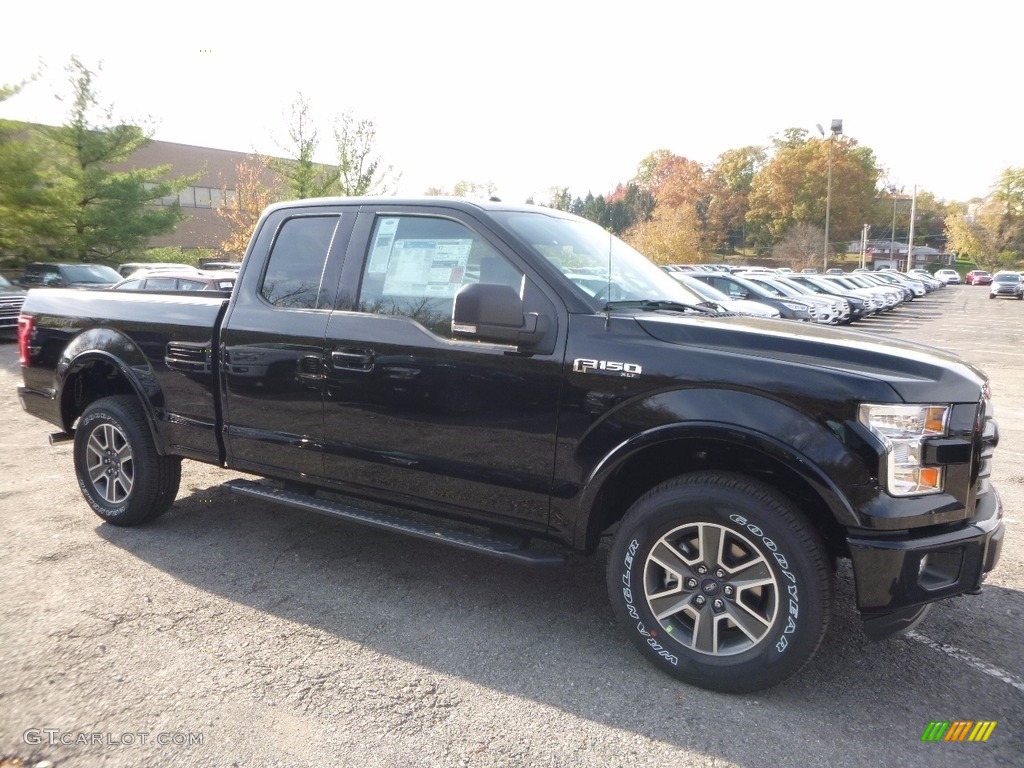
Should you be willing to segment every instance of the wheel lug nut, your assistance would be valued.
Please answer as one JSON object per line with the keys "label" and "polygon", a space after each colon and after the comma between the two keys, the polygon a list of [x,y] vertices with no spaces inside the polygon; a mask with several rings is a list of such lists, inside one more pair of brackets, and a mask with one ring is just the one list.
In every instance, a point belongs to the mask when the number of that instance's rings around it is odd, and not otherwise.
{"label": "wheel lug nut", "polygon": [[708,570],[706,566],[704,564],[700,564],[695,569],[698,574],[702,575],[706,574]]}
{"label": "wheel lug nut", "polygon": [[716,597],[712,604],[715,611],[720,611],[724,609],[724,601]]}
{"label": "wheel lug nut", "polygon": [[732,597],[734,593],[734,588],[731,586],[725,586],[724,589],[724,594],[728,597]]}
{"label": "wheel lug nut", "polygon": [[715,572],[715,576],[720,579],[724,578],[726,574],[724,570],[720,568],[718,568]]}
{"label": "wheel lug nut", "polygon": [[694,578],[690,578],[686,579],[685,584],[686,588],[690,590],[695,589],[698,585],[698,581]]}
{"label": "wheel lug nut", "polygon": [[703,607],[706,602],[706,598],[702,595],[697,595],[694,600],[694,603],[699,607]]}

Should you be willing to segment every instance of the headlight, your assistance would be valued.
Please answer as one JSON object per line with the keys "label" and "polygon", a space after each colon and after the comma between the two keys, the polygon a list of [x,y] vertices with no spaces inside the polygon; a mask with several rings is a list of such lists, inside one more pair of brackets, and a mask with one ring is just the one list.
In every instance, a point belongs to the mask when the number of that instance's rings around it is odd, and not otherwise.
{"label": "headlight", "polygon": [[906,496],[941,492],[943,483],[943,469],[939,467],[921,467],[920,462],[923,438],[945,435],[950,411],[949,406],[927,405],[896,405],[862,404],[859,409],[858,420],[881,440],[886,450],[887,478],[887,489],[893,496]]}
{"label": "headlight", "polygon": [[808,306],[804,304],[800,304],[789,302],[783,301],[782,304],[791,310],[796,311],[808,311]]}

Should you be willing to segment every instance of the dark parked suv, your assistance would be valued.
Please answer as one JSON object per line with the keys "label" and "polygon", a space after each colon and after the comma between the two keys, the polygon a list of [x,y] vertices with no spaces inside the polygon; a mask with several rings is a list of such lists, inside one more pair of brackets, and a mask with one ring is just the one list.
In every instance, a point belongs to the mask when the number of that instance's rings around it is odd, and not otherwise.
{"label": "dark parked suv", "polygon": [[77,288],[105,288],[115,284],[122,279],[116,270],[104,265],[79,263],[32,263],[27,265],[21,284],[26,288],[50,287]]}
{"label": "dark parked suv", "polygon": [[9,337],[17,335],[17,329],[18,317],[25,298],[26,291],[12,284],[2,276],[0,276],[0,336]]}

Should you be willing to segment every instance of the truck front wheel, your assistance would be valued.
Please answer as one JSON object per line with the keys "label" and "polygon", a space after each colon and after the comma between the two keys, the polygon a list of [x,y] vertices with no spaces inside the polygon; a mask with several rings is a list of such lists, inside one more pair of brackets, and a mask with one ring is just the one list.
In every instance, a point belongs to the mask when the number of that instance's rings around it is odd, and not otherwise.
{"label": "truck front wheel", "polygon": [[717,691],[737,693],[766,689],[797,673],[815,653],[827,628],[832,592],[832,576],[826,551],[817,532],[790,500],[769,486],[737,473],[713,472],[683,475],[657,486],[634,503],[621,522],[610,553],[607,581],[613,608],[626,627],[632,641],[653,664],[686,683]]}
{"label": "truck front wheel", "polygon": [[102,399],[90,404],[80,417],[75,433],[74,462],[79,487],[86,501],[101,518],[114,525],[129,526],[151,521],[168,510],[174,500],[180,483],[181,461],[179,457],[161,456],[157,451],[141,405],[134,397],[117,396]]}

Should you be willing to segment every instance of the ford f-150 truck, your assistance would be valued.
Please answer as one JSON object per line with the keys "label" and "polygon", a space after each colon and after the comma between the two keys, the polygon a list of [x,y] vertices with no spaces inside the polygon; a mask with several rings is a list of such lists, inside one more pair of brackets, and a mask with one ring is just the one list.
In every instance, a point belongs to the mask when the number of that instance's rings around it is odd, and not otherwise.
{"label": "ford f-150 truck", "polygon": [[639,253],[591,222],[547,208],[462,200],[341,198],[283,203],[268,208],[257,225],[232,294],[150,294],[52,289],[30,291],[19,321],[23,408],[59,428],[50,439],[74,439],[74,467],[84,499],[107,523],[130,526],[154,520],[175,502],[184,457],[259,476],[227,483],[234,492],[528,564],[554,565],[573,552],[606,554],[609,599],[628,636],[652,663],[687,683],[728,692],[752,691],[781,682],[809,661],[826,633],[837,558],[850,558],[866,635],[877,639],[913,627],[935,600],[977,591],[998,559],[1004,529],[1000,501],[989,479],[997,435],[986,376],[967,362],[935,348],[791,321],[715,314]]}

